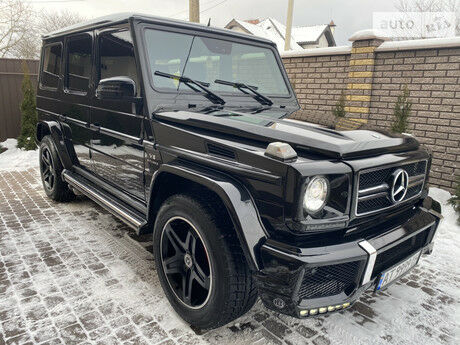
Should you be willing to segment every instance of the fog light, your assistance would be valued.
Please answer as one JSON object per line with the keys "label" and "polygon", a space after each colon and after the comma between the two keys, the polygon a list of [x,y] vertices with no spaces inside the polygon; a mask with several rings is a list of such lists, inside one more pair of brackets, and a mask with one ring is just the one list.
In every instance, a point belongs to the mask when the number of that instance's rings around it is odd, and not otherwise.
{"label": "fog light", "polygon": [[335,307],[333,306],[328,306],[327,310],[330,312],[334,311],[335,309]]}
{"label": "fog light", "polygon": [[318,309],[311,309],[310,311],[310,315],[314,315],[318,314]]}
{"label": "fog light", "polygon": [[301,310],[300,313],[301,316],[306,316],[308,314],[308,310]]}
{"label": "fog light", "polygon": [[343,308],[346,308],[350,306],[350,303],[348,302],[343,304]]}
{"label": "fog light", "polygon": [[327,308],[326,307],[322,307],[320,308],[319,309],[319,313],[322,314],[327,312]]}

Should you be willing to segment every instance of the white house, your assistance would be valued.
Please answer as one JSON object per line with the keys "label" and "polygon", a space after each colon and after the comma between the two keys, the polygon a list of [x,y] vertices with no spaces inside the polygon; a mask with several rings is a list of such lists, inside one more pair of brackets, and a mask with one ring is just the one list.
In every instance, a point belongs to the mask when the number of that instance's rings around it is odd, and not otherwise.
{"label": "white house", "polygon": [[[310,48],[319,48],[336,46],[334,35],[335,25],[332,20],[330,24],[325,24],[309,26],[294,26],[292,29],[290,46],[292,50],[300,50]],[[276,43],[279,50],[283,52],[285,43],[286,27],[274,18],[270,17],[262,20],[257,19],[251,20],[246,20],[232,19],[224,28],[270,39]]]}

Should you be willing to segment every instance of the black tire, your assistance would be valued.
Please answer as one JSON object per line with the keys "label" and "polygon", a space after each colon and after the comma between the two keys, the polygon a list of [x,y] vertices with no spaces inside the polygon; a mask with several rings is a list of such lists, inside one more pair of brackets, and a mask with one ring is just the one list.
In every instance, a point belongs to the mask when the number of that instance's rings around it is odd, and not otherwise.
{"label": "black tire", "polygon": [[62,180],[61,175],[63,168],[52,138],[48,135],[43,137],[39,149],[39,161],[40,171],[43,187],[48,197],[56,201],[71,201],[75,196],[66,183]]}
{"label": "black tire", "polygon": [[[206,201],[199,201],[187,195],[180,194],[169,197],[160,208],[154,227],[154,246],[155,264],[162,287],[169,301],[177,313],[192,326],[201,329],[212,329],[227,324],[245,313],[253,306],[257,298],[257,291],[251,274],[238,240],[230,222],[221,212],[210,207]],[[182,227],[193,224],[192,232],[196,231],[202,241],[210,263],[209,273],[211,289],[204,302],[198,306],[192,306],[179,297],[180,292],[173,288],[171,283],[172,277],[170,272],[167,277],[164,267],[164,258],[163,244],[168,243],[170,236],[164,234],[168,232],[167,225],[172,225],[172,222],[183,222]],[[183,270],[192,269],[186,263],[179,269]],[[165,236],[169,237],[165,243]],[[199,260],[194,255],[194,260]]]}

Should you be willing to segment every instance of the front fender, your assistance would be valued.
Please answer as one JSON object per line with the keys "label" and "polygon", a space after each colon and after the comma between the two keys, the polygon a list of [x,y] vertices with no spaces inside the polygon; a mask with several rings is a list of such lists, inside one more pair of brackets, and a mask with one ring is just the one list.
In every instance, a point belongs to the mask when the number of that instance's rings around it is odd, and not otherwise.
{"label": "front fender", "polygon": [[[264,228],[253,199],[247,189],[237,181],[224,174],[187,163],[183,162],[174,162],[176,163],[163,164],[156,173],[153,179],[150,191],[156,190],[155,185],[159,179],[158,176],[163,173],[170,173],[194,182],[205,187],[214,192],[220,197],[230,216],[249,266],[253,270],[260,270],[258,250],[265,241],[267,237],[267,233]],[[153,195],[149,200],[155,199]]]}
{"label": "front fender", "polygon": [[54,143],[59,155],[62,164],[65,169],[71,169],[73,165],[72,159],[71,158],[66,147],[63,133],[61,129],[61,125],[55,121],[41,121],[37,124],[36,133],[36,139],[39,144],[45,135],[50,135]]}

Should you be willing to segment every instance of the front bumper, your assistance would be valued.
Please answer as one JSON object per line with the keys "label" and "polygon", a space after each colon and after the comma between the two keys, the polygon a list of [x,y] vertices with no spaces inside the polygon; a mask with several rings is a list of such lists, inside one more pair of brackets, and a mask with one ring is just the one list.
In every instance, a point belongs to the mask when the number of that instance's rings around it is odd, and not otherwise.
{"label": "front bumper", "polygon": [[383,228],[375,236],[359,238],[344,243],[319,247],[303,248],[288,246],[282,243],[269,240],[261,247],[261,258],[264,267],[256,275],[260,296],[266,307],[296,317],[306,317],[344,309],[352,305],[365,290],[375,287],[377,279],[382,272],[420,250],[424,255],[432,251],[433,239],[441,218],[439,203],[428,197],[414,211],[411,216],[396,227],[385,228],[382,224],[375,224]]}

